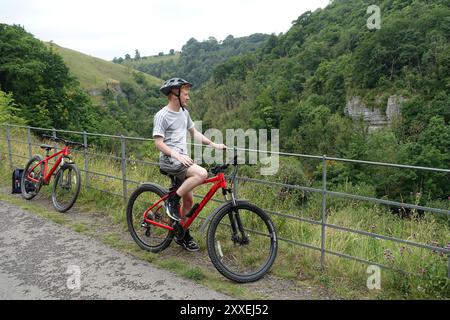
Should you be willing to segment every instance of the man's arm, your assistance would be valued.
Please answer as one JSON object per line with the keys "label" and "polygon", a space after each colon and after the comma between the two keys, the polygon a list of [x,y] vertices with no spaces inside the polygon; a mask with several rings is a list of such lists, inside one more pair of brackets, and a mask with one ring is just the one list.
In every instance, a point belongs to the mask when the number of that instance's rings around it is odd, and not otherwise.
{"label": "man's arm", "polygon": [[219,149],[225,149],[227,148],[226,145],[222,144],[217,144],[213,142],[193,127],[194,128],[189,129],[188,131],[190,132],[191,136],[193,136],[195,141],[199,142],[205,145],[208,145],[214,148]]}

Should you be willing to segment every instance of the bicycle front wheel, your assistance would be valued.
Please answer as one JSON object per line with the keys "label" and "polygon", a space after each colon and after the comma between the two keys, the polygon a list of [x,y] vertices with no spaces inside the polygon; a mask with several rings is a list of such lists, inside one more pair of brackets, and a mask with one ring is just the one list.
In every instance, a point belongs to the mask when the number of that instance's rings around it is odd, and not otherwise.
{"label": "bicycle front wheel", "polygon": [[251,204],[244,201],[237,201],[237,206],[234,206],[230,203],[225,204],[216,214],[213,218],[209,226],[207,234],[207,246],[209,255],[212,262],[218,271],[227,278],[236,282],[244,283],[255,281],[263,277],[271,267],[276,257],[278,248],[275,228],[269,216],[261,209]]}
{"label": "bicycle front wheel", "polygon": [[53,184],[52,201],[54,206],[57,211],[62,212],[66,212],[72,207],[76,200],[79,194],[81,185],[81,177],[79,169],[73,164],[64,164],[58,171],[55,177],[54,186]]}
{"label": "bicycle front wheel", "polygon": [[147,219],[152,220],[160,225],[171,226],[172,221],[165,211],[165,205],[163,201],[150,209],[156,202],[168,192],[161,187],[154,184],[144,184],[134,191],[129,200],[126,213],[129,232],[137,244],[143,249],[155,253],[163,250],[169,246],[174,236],[174,231],[150,223],[144,220],[144,213]]}

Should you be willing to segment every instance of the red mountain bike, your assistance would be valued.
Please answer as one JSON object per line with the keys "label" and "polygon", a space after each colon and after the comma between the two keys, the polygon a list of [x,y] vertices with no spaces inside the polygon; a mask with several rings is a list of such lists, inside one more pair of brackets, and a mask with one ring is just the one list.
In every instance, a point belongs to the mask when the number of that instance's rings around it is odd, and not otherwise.
{"label": "red mountain bike", "polygon": [[[195,204],[190,211],[184,217],[180,211],[181,220],[179,224],[185,231],[197,217],[219,188],[221,188],[226,202],[214,210],[205,220],[200,230],[204,229],[209,224],[207,235],[207,248],[209,256],[213,264],[220,273],[229,279],[242,283],[256,281],[265,275],[272,265],[276,257],[278,245],[275,227],[269,216],[261,209],[246,201],[236,199],[235,188],[235,181],[238,168],[237,158],[235,154],[233,161],[235,168],[231,178],[231,188],[227,188],[227,183],[224,172],[230,164],[215,167],[209,170],[216,176],[205,180],[203,184],[214,183],[200,203]],[[156,184],[150,183],[142,184],[131,196],[128,203],[126,215],[129,230],[136,243],[143,249],[153,252],[159,252],[168,247],[177,231],[177,224],[166,213],[165,202],[169,195],[175,192],[180,184],[174,177],[169,175],[172,181],[172,186],[168,191]],[[226,198],[231,193],[231,199]]]}
{"label": "red mountain bike", "polygon": [[[21,181],[21,189],[22,195],[25,199],[30,200],[36,196],[40,190],[42,185],[49,185],[52,176],[56,171],[52,194],[52,203],[56,210],[60,212],[65,212],[71,208],[75,202],[80,191],[81,183],[80,171],[71,160],[70,155],[70,147],[84,147],[84,144],[46,135],[42,136],[56,142],[60,142],[65,144],[62,150],[51,155],[48,152],[55,147],[45,144],[39,146],[47,151],[44,160],[40,155],[36,155],[31,158],[27,164],[24,170]],[[57,157],[55,162],[48,173],[49,161]]]}

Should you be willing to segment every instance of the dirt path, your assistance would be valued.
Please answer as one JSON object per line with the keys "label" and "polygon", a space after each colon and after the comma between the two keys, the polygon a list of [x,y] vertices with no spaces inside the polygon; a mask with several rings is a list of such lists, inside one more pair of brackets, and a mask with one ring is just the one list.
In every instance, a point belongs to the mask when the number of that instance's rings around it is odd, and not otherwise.
{"label": "dirt path", "polygon": [[166,270],[162,270],[107,246],[89,237],[80,234],[0,200],[0,299],[166,299],[230,299],[227,296],[206,288],[193,282],[181,278]]}

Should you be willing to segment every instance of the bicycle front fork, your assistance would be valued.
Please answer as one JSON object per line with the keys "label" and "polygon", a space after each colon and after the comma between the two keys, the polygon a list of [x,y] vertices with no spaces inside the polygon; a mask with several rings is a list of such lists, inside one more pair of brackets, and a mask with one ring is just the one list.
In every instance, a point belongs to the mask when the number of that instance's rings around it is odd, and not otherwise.
{"label": "bicycle front fork", "polygon": [[235,208],[237,205],[235,197],[233,192],[229,189],[223,189],[223,194],[227,202],[228,200],[227,193],[230,193],[232,196],[233,208],[228,214],[230,222],[231,230],[232,234],[231,235],[231,239],[234,244],[245,245],[249,243],[249,239],[245,232],[242,222],[240,217],[239,210]]}
{"label": "bicycle front fork", "polygon": [[239,213],[237,209],[233,208],[231,212],[229,213],[228,214],[230,221],[231,229],[232,233],[231,238],[234,244],[245,245],[249,244],[249,239],[247,235],[245,233]]}

